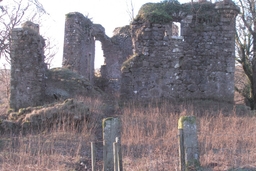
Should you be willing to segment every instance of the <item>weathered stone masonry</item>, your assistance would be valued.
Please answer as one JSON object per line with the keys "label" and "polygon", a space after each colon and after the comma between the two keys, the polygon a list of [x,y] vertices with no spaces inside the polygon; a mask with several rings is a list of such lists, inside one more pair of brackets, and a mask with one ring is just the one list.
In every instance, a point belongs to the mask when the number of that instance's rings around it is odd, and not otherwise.
{"label": "weathered stone masonry", "polygon": [[[136,54],[129,60],[124,63],[122,70],[121,99],[149,99],[153,98],[182,99],[212,99],[232,102],[234,97],[235,42],[235,19],[239,10],[232,1],[228,0],[214,4],[215,11],[210,11],[209,18],[192,15],[186,15],[180,20],[182,37],[172,36],[170,28],[172,28],[171,23],[163,24],[153,24],[148,22],[136,21],[132,22],[132,37],[134,49]],[[200,2],[206,3],[210,6],[210,2]]]}
{"label": "weathered stone masonry", "polygon": [[[181,12],[182,15],[173,17],[175,22],[180,22],[181,26],[181,36],[177,36],[178,32],[177,27],[171,22],[163,24],[156,24],[140,20],[134,20],[131,25],[115,29],[113,38],[109,38],[105,33],[105,28],[98,24],[94,24],[86,17],[79,13],[69,13],[66,17],[64,46],[63,63],[63,68],[68,68],[83,76],[78,82],[85,78],[90,81],[90,85],[83,83],[81,85],[85,90],[80,91],[88,94],[92,89],[94,78],[95,40],[99,40],[102,44],[102,48],[105,59],[105,64],[101,68],[102,77],[110,81],[105,90],[109,93],[113,91],[120,91],[120,95],[121,99],[137,99],[141,100],[148,99],[210,99],[222,101],[232,102],[234,97],[235,42],[235,19],[239,10],[231,0],[225,0],[214,4],[207,2],[199,2],[194,5],[208,5],[212,10],[205,10],[201,15]],[[13,29],[11,33],[10,47],[11,53],[11,79],[10,108],[17,110],[24,107],[41,105],[48,99],[55,97],[74,96],[66,86],[61,88],[57,85],[63,84],[63,79],[55,78],[56,72],[50,74],[44,62],[44,40],[39,34],[39,26],[30,22],[26,22],[22,28]],[[84,94],[79,91],[73,90],[78,94]],[[127,60],[127,57],[133,54],[134,55]],[[46,77],[51,76],[51,79]]]}
{"label": "weathered stone masonry", "polygon": [[[120,80],[121,73],[120,69],[122,64],[132,52],[132,44],[129,27],[119,28],[116,29],[113,38],[109,38],[105,33],[105,29],[99,24],[94,24],[86,17],[79,13],[69,13],[66,17],[63,65],[63,69],[48,70],[47,66],[44,62],[44,47],[45,45],[44,40],[39,34],[39,25],[27,21],[23,26],[23,28],[16,28],[12,30],[11,37],[11,89],[9,103],[10,108],[16,111],[22,108],[41,105],[52,101],[57,98],[66,98],[75,96],[75,92],[80,95],[85,94],[97,94],[97,90],[93,88],[94,76],[95,40],[101,41],[103,51],[104,49],[105,63],[101,69],[103,77],[110,81],[105,90],[109,92],[118,91],[120,86],[119,80]],[[71,69],[74,73],[72,78],[68,78],[73,74],[65,68]],[[68,80],[61,80],[63,76]],[[76,73],[82,76],[81,78],[75,74]],[[77,81],[77,85],[71,85]],[[64,87],[69,85],[73,87]],[[90,81],[89,85],[86,80]]]}
{"label": "weathered stone masonry", "polygon": [[26,22],[23,26],[23,28],[17,28],[12,30],[11,35],[10,47],[11,69],[11,79],[10,102],[10,108],[17,110],[24,107],[32,106],[41,105],[44,99],[45,89],[45,79],[46,65],[44,62],[44,50],[45,43],[43,38],[39,34],[39,26],[30,22]]}
{"label": "weathered stone masonry", "polygon": [[105,65],[101,65],[101,73],[102,77],[108,80],[109,80],[107,87],[104,89],[108,92],[116,92],[120,91],[121,69],[122,63],[133,53],[132,48],[132,42],[130,33],[130,29],[129,25],[124,27],[114,29],[114,33],[113,37],[109,38],[103,38],[97,35],[96,34],[96,39],[99,40],[102,44],[102,49],[104,54],[105,60]]}
{"label": "weathered stone masonry", "polygon": [[60,68],[48,69],[46,64],[44,62],[44,47],[45,45],[44,40],[39,34],[39,26],[31,22],[26,22],[23,26],[23,28],[16,28],[12,30],[11,35],[11,90],[10,94],[9,105],[12,110],[17,111],[21,108],[24,108],[34,106],[39,106],[56,101],[56,100],[63,99],[71,98],[79,95],[83,96],[84,95],[88,96],[99,95],[101,92],[90,83],[88,79],[86,79],[82,76],[66,68]]}
{"label": "weathered stone masonry", "polygon": [[79,13],[70,13],[66,15],[65,31],[64,42],[63,63],[63,67],[65,67],[77,72],[79,74],[83,76],[89,80],[93,83],[94,73],[94,68],[95,46],[95,42],[94,38],[92,34],[93,24],[90,20]]}
{"label": "weathered stone masonry", "polygon": [[120,68],[122,64],[128,56],[132,54],[132,43],[130,34],[129,30],[129,26],[127,27],[116,29],[113,37],[109,38],[105,33],[105,29],[99,24],[93,24],[89,18],[84,16],[80,13],[76,12],[66,14],[65,30],[64,47],[63,66],[77,72],[82,75],[93,83],[94,71],[95,49],[95,39],[101,42],[104,55],[105,59],[105,65],[102,66],[101,71],[103,77],[109,80],[120,80],[121,74]]}

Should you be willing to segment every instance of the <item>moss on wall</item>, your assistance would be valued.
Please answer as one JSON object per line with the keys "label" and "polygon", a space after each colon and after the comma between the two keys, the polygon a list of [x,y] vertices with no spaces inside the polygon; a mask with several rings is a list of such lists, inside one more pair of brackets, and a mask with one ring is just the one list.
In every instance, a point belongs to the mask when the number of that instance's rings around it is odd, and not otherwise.
{"label": "moss on wall", "polygon": [[147,3],[143,5],[140,9],[136,18],[135,17],[135,21],[138,20],[147,21],[151,23],[155,23],[160,24],[167,23],[173,21],[179,20],[183,16],[190,15],[194,15],[199,18],[204,18],[204,20],[208,20],[213,18],[212,13],[215,9],[215,4],[214,4],[210,2],[199,2],[180,4],[178,0],[169,1],[165,0],[165,1],[158,3]]}
{"label": "moss on wall", "polygon": [[173,14],[179,12],[181,7],[180,3],[176,0],[175,0],[171,2],[167,1],[165,1],[158,3],[147,3],[143,5],[139,11],[137,16],[135,20],[149,21],[151,23],[167,23],[173,20]]}
{"label": "moss on wall", "polygon": [[178,123],[178,129],[183,129],[183,123],[186,121],[192,124],[193,124],[197,121],[196,120],[195,116],[183,116],[179,118]]}
{"label": "moss on wall", "polygon": [[106,125],[106,121],[111,120],[116,118],[113,117],[109,117],[102,120],[102,128],[104,129]]}

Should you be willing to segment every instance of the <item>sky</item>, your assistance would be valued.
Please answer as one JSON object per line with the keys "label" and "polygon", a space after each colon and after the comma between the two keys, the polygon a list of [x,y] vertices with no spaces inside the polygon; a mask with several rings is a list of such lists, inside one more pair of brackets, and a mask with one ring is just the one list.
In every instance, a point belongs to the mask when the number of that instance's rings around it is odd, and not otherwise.
{"label": "sky", "polygon": [[[115,28],[118,27],[124,26],[129,24],[130,19],[129,15],[127,11],[131,11],[131,4],[130,6],[131,0],[61,0],[63,1],[55,0],[40,0],[39,2],[41,3],[48,14],[48,19],[40,27],[40,32],[49,37],[53,38],[56,43],[58,47],[58,52],[55,57],[51,63],[51,67],[59,67],[61,66],[63,50],[64,28],[65,24],[65,14],[72,12],[79,12],[91,18],[92,22],[96,24],[101,24],[105,29],[106,34],[110,37],[112,37],[112,33]],[[98,68],[102,65],[104,61],[100,43],[96,41],[96,48],[95,67]],[[148,2],[161,2],[161,0],[133,0],[134,14],[137,15],[138,11],[142,5]]]}
{"label": "sky", "polygon": [[[56,52],[57,52],[50,65],[51,68],[58,67],[62,67],[63,46],[65,21],[65,15],[70,12],[79,12],[86,16],[90,18],[94,24],[101,24],[105,29],[106,34],[110,37],[112,37],[114,29],[117,27],[121,27],[130,24],[130,16],[127,11],[131,12],[131,1],[134,11],[134,17],[136,16],[141,6],[146,3],[151,2],[156,3],[164,0],[61,0],[63,1],[55,0],[22,0],[23,3],[27,1],[37,1],[41,3],[47,14],[45,15],[37,21],[32,21],[40,25],[40,33],[45,39],[49,39],[52,45],[56,45]],[[103,53],[101,49],[101,43],[98,41],[96,41],[96,49],[95,64],[95,68],[99,68],[104,62]],[[2,0],[1,5],[8,4],[13,1],[6,0]],[[180,2],[186,2],[190,0],[180,0]],[[34,11],[29,15],[34,15]],[[1,62],[4,63],[3,60],[1,57]]]}

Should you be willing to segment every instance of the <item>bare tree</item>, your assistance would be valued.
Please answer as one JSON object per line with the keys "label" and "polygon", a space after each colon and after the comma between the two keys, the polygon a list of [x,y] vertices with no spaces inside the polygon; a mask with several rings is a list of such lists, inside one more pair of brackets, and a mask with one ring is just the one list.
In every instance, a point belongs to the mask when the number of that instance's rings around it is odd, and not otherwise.
{"label": "bare tree", "polygon": [[256,27],[255,29],[256,23],[256,19],[255,0],[240,0],[238,1],[238,5],[240,8],[241,12],[237,19],[236,41],[237,55],[236,61],[242,68],[244,72],[245,76],[242,80],[244,81],[242,81],[244,85],[243,87],[235,87],[236,91],[240,93],[245,99],[247,105],[251,107],[251,109],[255,109],[256,107]]}
{"label": "bare tree", "polygon": [[37,0],[29,0],[29,2],[33,3],[36,7],[39,12],[44,14],[48,14],[41,3]]}
{"label": "bare tree", "polygon": [[[4,58],[10,65],[10,46],[9,42],[10,38],[10,33],[12,29],[19,26],[26,21],[32,21],[38,23],[39,25],[44,15],[47,14],[43,7],[38,0],[10,0],[6,1],[4,0],[3,2],[7,2],[6,5],[0,4],[0,8],[3,10],[0,10],[0,56],[2,60]],[[52,38],[47,38],[46,40],[45,53],[46,56],[45,61],[46,63],[50,63],[56,53],[56,44],[53,43]],[[7,97],[9,94],[9,71],[8,66],[4,65],[4,66],[5,67],[0,70],[0,84],[5,87],[6,95]],[[0,2],[2,2],[2,0],[0,0]]]}
{"label": "bare tree", "polygon": [[5,66],[4,64],[2,69],[0,69],[0,85],[1,83],[0,88],[0,99],[4,101],[8,101],[7,100],[9,96],[10,90],[10,71],[11,70],[7,69],[6,64]]}
{"label": "bare tree", "polygon": [[55,42],[55,39],[48,37],[45,40],[45,46],[44,50],[45,58],[45,62],[48,66],[48,68],[51,68],[52,61],[57,53],[58,49],[58,48]]}
{"label": "bare tree", "polygon": [[[45,10],[41,3],[37,0],[8,0],[9,4],[5,6],[2,6],[2,14],[0,11],[0,57],[2,58],[4,57],[9,64],[10,62],[10,46],[9,48],[10,33],[13,28],[17,27],[26,21],[31,21],[36,23],[40,25],[43,25],[42,21],[45,16],[49,16],[49,15]],[[45,54],[46,57],[44,61],[50,65],[50,63],[57,52],[56,44],[54,43],[54,39],[47,36],[43,36],[48,38],[46,39]]]}
{"label": "bare tree", "polygon": [[3,11],[0,17],[0,53],[1,57],[5,57],[9,62],[10,46],[9,48],[10,33],[12,29],[20,24],[21,24],[22,20],[24,17],[25,13],[28,9],[29,8],[29,4],[27,4],[23,5],[22,0],[18,1],[13,1],[13,4],[9,6],[2,7],[3,9]]}
{"label": "bare tree", "polygon": [[127,1],[129,0],[126,1],[127,10],[126,11],[129,16],[130,19],[129,19],[131,23],[133,21],[135,17],[134,14],[134,5],[132,0]]}
{"label": "bare tree", "polygon": [[237,75],[236,82],[235,90],[244,97],[245,101],[246,104],[252,108],[250,109],[254,109],[254,104],[253,83],[253,73],[252,69],[253,53],[253,37],[252,35],[244,25],[244,24],[240,15],[237,19],[236,41],[236,51],[237,49],[236,56],[236,61],[238,65],[237,68],[239,67],[241,68],[240,70],[241,74]]}

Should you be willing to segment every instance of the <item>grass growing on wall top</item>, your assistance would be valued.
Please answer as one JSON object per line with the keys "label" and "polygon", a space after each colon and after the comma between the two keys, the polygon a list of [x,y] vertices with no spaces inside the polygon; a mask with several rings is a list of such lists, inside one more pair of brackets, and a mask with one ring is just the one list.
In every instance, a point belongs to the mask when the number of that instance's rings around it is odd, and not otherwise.
{"label": "grass growing on wall top", "polygon": [[183,12],[187,14],[188,15],[193,15],[198,19],[204,20],[205,22],[209,22],[210,19],[212,23],[213,22],[216,22],[219,16],[216,12],[215,8],[215,4],[214,4],[210,2],[196,2],[194,3],[185,3],[182,8]]}
{"label": "grass growing on wall top", "polygon": [[139,20],[148,21],[151,23],[157,23],[161,24],[163,23],[167,23],[173,20],[172,14],[179,12],[180,10],[181,5],[180,4],[177,0],[175,0],[171,2],[169,1],[165,1],[158,3],[147,3],[145,4],[141,7],[135,20]]}
{"label": "grass growing on wall top", "polygon": [[182,5],[182,10],[188,14],[191,14],[195,13],[200,14],[210,13],[214,11],[215,9],[215,4],[214,4],[210,2],[196,2],[192,3],[186,3]]}
{"label": "grass growing on wall top", "polygon": [[158,3],[147,3],[143,5],[140,9],[136,18],[135,17],[135,21],[138,20],[147,21],[151,23],[161,24],[168,23],[172,21],[178,21],[180,20],[187,15],[200,15],[201,17],[208,18],[212,17],[212,15],[215,10],[215,4],[214,4],[210,2],[199,2],[180,4],[178,0],[174,0],[170,1],[166,0],[165,1]]}

